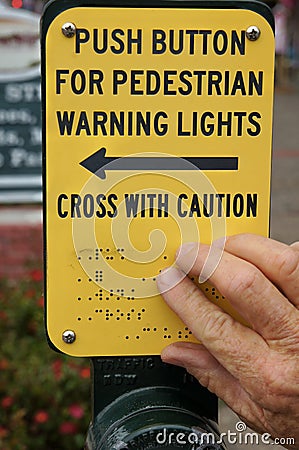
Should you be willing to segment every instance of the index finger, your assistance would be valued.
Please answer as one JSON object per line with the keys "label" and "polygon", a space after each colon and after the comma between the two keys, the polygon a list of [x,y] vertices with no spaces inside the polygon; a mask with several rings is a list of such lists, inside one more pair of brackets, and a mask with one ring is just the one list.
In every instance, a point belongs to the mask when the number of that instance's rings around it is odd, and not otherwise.
{"label": "index finger", "polygon": [[[243,379],[245,374],[251,389],[256,385],[256,375],[265,363],[268,347],[264,339],[251,329],[239,323],[213,303],[205,297],[204,293],[187,277],[182,277],[182,273],[177,269],[172,267],[163,271],[157,278],[157,283],[165,301],[170,307],[182,320],[188,327],[196,338],[201,341],[204,345],[219,362],[224,367],[237,379]],[[262,361],[257,359],[256,355],[264,355]]]}
{"label": "index finger", "polygon": [[[256,266],[233,255],[224,251],[221,257],[218,265],[212,274],[209,280],[256,331],[267,340],[272,340],[283,339],[291,335],[298,326],[298,312],[295,308],[285,297],[265,276]],[[195,261],[191,271],[192,275],[199,276],[209,251],[210,247],[203,244],[190,243],[181,247],[177,257],[177,264],[184,271],[190,269],[190,261]]]}

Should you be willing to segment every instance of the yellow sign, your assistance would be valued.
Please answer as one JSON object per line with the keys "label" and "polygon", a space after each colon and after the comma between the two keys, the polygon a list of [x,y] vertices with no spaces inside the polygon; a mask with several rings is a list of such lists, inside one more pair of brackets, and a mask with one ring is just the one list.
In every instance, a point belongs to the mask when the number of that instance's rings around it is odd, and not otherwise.
{"label": "yellow sign", "polygon": [[[46,184],[47,327],[50,340],[62,352],[78,356],[159,354],[162,348],[175,340],[194,341],[191,332],[167,307],[158,293],[155,280],[160,270],[175,263],[175,251],[183,242],[198,241],[209,243],[222,236],[245,232],[268,235],[269,217],[274,36],[268,21],[256,12],[240,9],[74,7],[57,15],[48,26],[45,39],[45,112]],[[201,287],[210,299],[229,311],[230,307],[221,294],[205,282]]]}

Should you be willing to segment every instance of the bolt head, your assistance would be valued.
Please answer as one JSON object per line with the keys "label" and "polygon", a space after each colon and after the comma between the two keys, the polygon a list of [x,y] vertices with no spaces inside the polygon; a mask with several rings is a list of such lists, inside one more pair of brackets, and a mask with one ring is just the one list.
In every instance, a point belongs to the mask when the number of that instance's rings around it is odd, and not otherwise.
{"label": "bolt head", "polygon": [[255,41],[259,38],[261,33],[260,30],[257,26],[249,26],[246,31],[246,35],[247,39],[251,41]]}
{"label": "bolt head", "polygon": [[73,23],[69,22],[66,22],[62,27],[62,32],[65,37],[70,38],[74,37],[74,36],[76,32],[76,27]]}
{"label": "bolt head", "polygon": [[72,330],[65,330],[62,334],[62,339],[65,343],[70,344],[72,344],[76,339],[76,335],[74,331]]}

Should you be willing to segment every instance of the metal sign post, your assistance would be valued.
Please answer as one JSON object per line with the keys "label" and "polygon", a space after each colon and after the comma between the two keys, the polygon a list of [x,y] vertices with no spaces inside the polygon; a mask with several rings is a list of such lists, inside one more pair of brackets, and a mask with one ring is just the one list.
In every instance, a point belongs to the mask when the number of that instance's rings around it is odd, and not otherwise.
{"label": "metal sign post", "polygon": [[[165,345],[178,340],[195,342],[192,333],[165,305],[156,287],[156,277],[162,269],[175,263],[175,251],[183,242],[196,241],[211,243],[222,236],[245,232],[268,235],[269,217],[274,56],[273,17],[265,5],[252,1],[192,1],[178,2],[92,1],[87,4],[70,1],[48,3],[43,17],[42,30],[45,213],[47,328],[49,338],[54,347],[69,355],[94,357],[96,397],[100,384],[112,402],[113,380],[137,380],[128,388],[121,388],[119,394],[150,385],[140,382],[140,368],[122,369],[109,381],[105,360],[119,361],[128,356],[141,362],[147,354],[155,360]],[[205,282],[199,286],[211,300],[241,320],[220,293]],[[96,412],[108,405],[95,400]],[[216,261],[210,260],[207,265],[211,271]],[[202,408],[197,404],[195,409],[201,416]],[[156,378],[164,385],[166,377]],[[159,365],[159,375],[165,372]]]}

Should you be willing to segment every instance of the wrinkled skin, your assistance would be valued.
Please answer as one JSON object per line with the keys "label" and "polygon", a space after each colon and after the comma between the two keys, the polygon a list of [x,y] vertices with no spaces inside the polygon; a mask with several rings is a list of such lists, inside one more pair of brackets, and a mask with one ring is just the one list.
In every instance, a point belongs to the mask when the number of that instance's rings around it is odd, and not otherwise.
{"label": "wrinkled skin", "polygon": [[209,280],[242,316],[249,323],[250,328],[239,323],[205,297],[204,293],[186,276],[182,277],[190,267],[190,261],[195,261],[189,274],[195,277],[199,276],[209,249],[208,245],[184,244],[177,253],[177,267],[164,270],[158,277],[158,286],[167,304],[181,318],[201,344],[180,342],[169,345],[162,351],[162,359],[166,362],[185,367],[200,383],[226,402],[248,426],[260,433],[270,433],[272,437],[293,437],[297,440],[294,446],[290,445],[288,449],[299,449],[299,241],[289,246],[279,242],[256,235],[243,234],[227,238],[225,246],[220,262]]}

